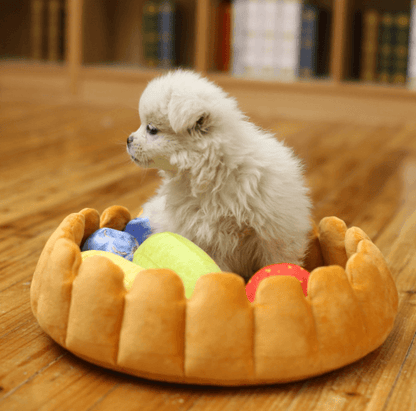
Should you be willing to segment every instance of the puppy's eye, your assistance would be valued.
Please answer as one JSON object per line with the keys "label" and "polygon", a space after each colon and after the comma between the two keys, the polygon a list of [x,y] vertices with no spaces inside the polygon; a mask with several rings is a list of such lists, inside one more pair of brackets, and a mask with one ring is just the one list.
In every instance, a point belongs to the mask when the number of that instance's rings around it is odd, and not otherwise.
{"label": "puppy's eye", "polygon": [[156,135],[157,134],[159,130],[151,125],[149,124],[146,129],[148,133],[152,135]]}

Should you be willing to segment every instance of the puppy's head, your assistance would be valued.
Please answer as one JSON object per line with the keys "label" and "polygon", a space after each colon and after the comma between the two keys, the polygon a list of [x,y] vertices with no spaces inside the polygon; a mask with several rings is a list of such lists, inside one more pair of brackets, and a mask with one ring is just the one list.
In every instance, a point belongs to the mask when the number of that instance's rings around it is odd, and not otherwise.
{"label": "puppy's head", "polygon": [[224,135],[228,125],[243,117],[238,109],[235,100],[231,98],[221,89],[196,73],[189,71],[177,70],[155,79],[150,82],[141,97],[139,105],[139,112],[142,124],[138,130],[129,136],[127,146],[127,151],[135,163],[143,167],[151,167],[172,172],[188,170],[195,177],[201,173],[208,160],[212,163],[208,166],[214,167],[214,156],[209,154],[215,149],[218,162],[223,141],[218,135]]}

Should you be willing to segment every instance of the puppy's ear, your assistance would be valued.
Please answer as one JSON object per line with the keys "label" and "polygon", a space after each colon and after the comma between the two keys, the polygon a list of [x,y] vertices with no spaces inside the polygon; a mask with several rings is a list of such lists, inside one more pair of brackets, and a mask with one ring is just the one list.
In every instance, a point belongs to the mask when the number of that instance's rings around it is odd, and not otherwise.
{"label": "puppy's ear", "polygon": [[179,133],[194,129],[203,133],[207,131],[207,126],[209,115],[203,100],[194,96],[191,97],[183,95],[173,95],[168,106],[168,116],[171,127],[175,133]]}

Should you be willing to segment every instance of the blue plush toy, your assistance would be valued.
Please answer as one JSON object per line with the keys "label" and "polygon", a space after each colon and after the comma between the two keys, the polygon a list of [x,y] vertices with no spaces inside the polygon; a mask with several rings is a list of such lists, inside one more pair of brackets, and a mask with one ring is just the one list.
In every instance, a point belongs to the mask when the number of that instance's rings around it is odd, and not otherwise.
{"label": "blue plush toy", "polygon": [[130,221],[126,226],[124,231],[121,231],[110,228],[102,228],[96,231],[88,237],[83,246],[81,251],[98,250],[110,252],[120,256],[132,262],[134,253],[142,242],[149,236],[151,235],[151,230],[148,218],[137,218]]}
{"label": "blue plush toy", "polygon": [[134,236],[140,245],[151,235],[151,229],[149,221],[149,218],[146,217],[142,218],[137,218],[130,221],[126,226],[124,232],[128,233]]}

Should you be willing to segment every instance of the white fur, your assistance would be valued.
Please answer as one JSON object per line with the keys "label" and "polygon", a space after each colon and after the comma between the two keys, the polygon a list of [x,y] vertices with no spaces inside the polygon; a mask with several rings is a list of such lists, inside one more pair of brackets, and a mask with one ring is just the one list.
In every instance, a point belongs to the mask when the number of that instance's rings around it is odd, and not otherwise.
{"label": "white fur", "polygon": [[[301,264],[307,247],[307,235],[311,228],[310,215],[311,204],[303,177],[303,166],[290,149],[271,134],[263,131],[248,121],[238,108],[236,102],[217,86],[193,72],[178,70],[152,80],[141,96],[139,109],[142,125],[131,137],[127,150],[133,161],[142,167],[158,167],[163,179],[157,194],[143,206],[144,215],[148,216],[154,233],[166,231],[177,233],[192,241],[208,253],[223,271],[234,272],[244,277],[246,281],[259,269],[270,264],[286,262]],[[160,131],[155,136],[145,130],[148,123]]]}

